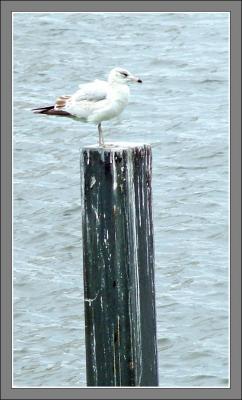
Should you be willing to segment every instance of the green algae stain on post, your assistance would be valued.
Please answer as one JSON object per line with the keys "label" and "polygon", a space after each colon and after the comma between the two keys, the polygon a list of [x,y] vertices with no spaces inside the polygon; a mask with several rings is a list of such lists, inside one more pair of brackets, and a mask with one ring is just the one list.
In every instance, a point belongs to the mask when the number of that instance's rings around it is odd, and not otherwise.
{"label": "green algae stain on post", "polygon": [[120,143],[103,148],[91,146],[83,149],[81,158],[83,221],[83,255],[85,310],[86,360],[87,386],[158,386],[156,327],[154,273],[153,229],[152,221],[151,164],[151,149],[149,145]]}

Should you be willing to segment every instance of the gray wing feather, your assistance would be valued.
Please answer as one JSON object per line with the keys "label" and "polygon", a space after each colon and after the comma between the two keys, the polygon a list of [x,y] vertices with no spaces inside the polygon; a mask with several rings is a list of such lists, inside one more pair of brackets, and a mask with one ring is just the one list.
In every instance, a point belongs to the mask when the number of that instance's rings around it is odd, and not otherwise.
{"label": "gray wing feather", "polygon": [[106,99],[107,96],[108,84],[107,82],[99,80],[95,80],[95,81],[86,84],[80,85],[79,86],[80,89],[72,95],[72,99],[77,102],[84,101],[97,102]]}

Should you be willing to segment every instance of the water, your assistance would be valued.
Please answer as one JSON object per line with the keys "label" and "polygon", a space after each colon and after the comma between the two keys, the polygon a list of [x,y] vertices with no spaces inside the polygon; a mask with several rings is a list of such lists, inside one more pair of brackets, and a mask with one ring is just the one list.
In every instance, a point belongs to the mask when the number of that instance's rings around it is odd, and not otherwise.
{"label": "water", "polygon": [[226,387],[228,383],[229,365],[228,296],[229,277],[228,262],[228,161],[229,136],[228,93],[228,13],[102,14],[54,13],[19,14],[14,15],[14,263],[13,267],[14,301],[14,367],[13,384],[20,387],[71,386],[85,386],[85,356],[83,300],[79,154],[80,147],[97,142],[96,127],[61,118],[32,115],[30,108],[52,104],[56,96],[74,92],[79,84],[97,78],[105,78],[109,70],[116,66],[123,66],[143,79],[143,84],[131,87],[132,94],[129,105],[118,119],[104,123],[105,137],[108,141],[153,142],[153,206],[155,238],[157,323],[160,387]]}

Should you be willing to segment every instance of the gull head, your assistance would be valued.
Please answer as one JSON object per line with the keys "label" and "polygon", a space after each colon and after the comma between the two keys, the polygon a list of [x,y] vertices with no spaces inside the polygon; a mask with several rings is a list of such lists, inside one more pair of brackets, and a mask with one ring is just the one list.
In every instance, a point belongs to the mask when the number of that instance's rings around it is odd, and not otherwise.
{"label": "gull head", "polygon": [[112,69],[108,77],[108,82],[111,84],[117,83],[118,84],[139,83],[142,83],[142,80],[138,77],[131,74],[128,70],[121,68],[117,67],[117,68]]}

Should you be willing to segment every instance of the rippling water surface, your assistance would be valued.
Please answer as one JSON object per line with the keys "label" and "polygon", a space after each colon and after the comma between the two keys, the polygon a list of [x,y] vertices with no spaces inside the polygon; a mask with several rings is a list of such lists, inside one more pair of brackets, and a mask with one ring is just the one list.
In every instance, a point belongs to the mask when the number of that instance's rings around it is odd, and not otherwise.
{"label": "rippling water surface", "polygon": [[160,387],[186,386],[211,387],[228,385],[229,364],[228,341],[228,298],[229,294],[228,239],[228,151],[229,145],[228,80],[228,13],[101,14],[55,13],[20,14],[14,15],[14,263],[13,267],[14,301],[14,386],[85,386],[85,358],[80,191],[79,148],[97,142],[97,129],[93,126],[62,118],[33,115],[30,111],[32,107],[52,104],[56,96],[74,92],[79,84],[97,78],[105,79],[109,70],[117,65],[124,67],[143,78],[143,85],[133,86],[129,105],[118,119],[104,123],[105,137],[110,141],[141,141],[153,143],[153,204],[156,266],[156,292]]}

